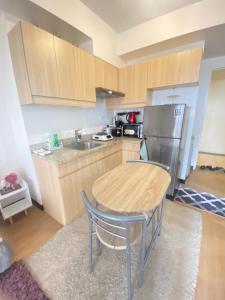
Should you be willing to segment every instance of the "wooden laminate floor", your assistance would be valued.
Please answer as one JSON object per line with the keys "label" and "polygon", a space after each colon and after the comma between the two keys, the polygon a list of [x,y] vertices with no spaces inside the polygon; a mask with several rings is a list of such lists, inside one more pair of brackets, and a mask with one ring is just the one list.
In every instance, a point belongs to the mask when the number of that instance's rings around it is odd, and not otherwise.
{"label": "wooden laminate floor", "polygon": [[219,197],[225,197],[225,173],[206,170],[204,170],[196,169],[195,171],[191,172],[191,173],[185,185],[186,187],[190,187],[195,189],[199,191],[206,192],[210,193]]}
{"label": "wooden laminate floor", "polygon": [[[201,247],[199,272],[196,290],[196,300],[225,300],[225,218],[220,217],[206,212],[201,211],[203,219],[203,227]],[[18,215],[14,220],[14,224],[6,223],[0,227],[0,235],[4,237],[9,243],[14,251],[13,260],[17,260],[29,256],[38,249],[49,239],[50,239],[60,227],[62,226],[44,212],[34,207],[30,209],[27,217],[23,214]],[[201,177],[192,174],[195,178],[195,184],[197,180],[202,181]]]}
{"label": "wooden laminate floor", "polygon": [[0,225],[0,234],[8,243],[13,251],[12,261],[18,260],[26,257],[30,255],[42,246],[47,241],[53,236],[58,229],[62,227],[59,223],[52,218],[46,213],[35,207],[33,207],[28,210],[28,217],[23,213],[19,214],[13,218],[14,223],[10,225],[8,221]]}
{"label": "wooden laminate floor", "polygon": [[[220,300],[225,299],[225,218],[216,215],[211,213],[198,210],[202,213],[203,221],[203,226],[201,248],[199,271],[197,284],[195,298],[197,300]],[[211,171],[197,169],[191,173],[185,185],[187,187],[193,188],[199,191],[211,193],[219,197],[225,197],[225,173],[213,172]]]}

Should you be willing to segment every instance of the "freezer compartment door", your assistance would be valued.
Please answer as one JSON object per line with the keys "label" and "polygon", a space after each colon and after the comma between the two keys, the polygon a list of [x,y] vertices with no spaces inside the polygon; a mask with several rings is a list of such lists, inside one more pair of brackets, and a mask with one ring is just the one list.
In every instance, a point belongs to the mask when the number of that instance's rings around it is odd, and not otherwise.
{"label": "freezer compartment door", "polygon": [[178,187],[178,181],[177,177],[179,165],[179,156],[180,140],[178,139],[157,138],[153,137],[147,137],[146,142],[148,153],[148,158],[149,160],[161,163],[169,167],[170,169],[171,179],[171,183],[168,192],[169,196],[174,194],[174,190]]}
{"label": "freezer compartment door", "polygon": [[148,106],[144,107],[143,135],[147,136],[158,137],[177,138],[181,138],[182,134],[182,128],[183,120],[185,109],[185,104],[173,104],[169,105],[164,105]]}

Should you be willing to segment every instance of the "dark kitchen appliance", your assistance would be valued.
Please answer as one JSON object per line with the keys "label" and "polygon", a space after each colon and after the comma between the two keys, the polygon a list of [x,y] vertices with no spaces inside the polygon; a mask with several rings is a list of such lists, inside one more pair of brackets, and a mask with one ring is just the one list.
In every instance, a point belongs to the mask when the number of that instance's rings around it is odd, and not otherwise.
{"label": "dark kitchen appliance", "polygon": [[144,107],[143,137],[145,137],[148,154],[148,159],[157,162],[167,165],[170,169],[171,179],[171,183],[169,188],[167,194],[173,197],[175,192],[175,190],[178,186],[178,173],[179,167],[182,161],[183,150],[185,143],[185,128],[187,127],[188,113],[187,115],[188,109],[185,104],[173,104],[169,105],[164,105],[148,106]]}
{"label": "dark kitchen appliance", "polygon": [[112,127],[112,136],[117,137],[121,137],[122,135],[122,127]]}
{"label": "dark kitchen appliance", "polygon": [[123,124],[122,129],[123,127],[123,136],[131,137],[142,138],[142,128],[143,126],[140,122],[139,124],[133,123],[134,124],[129,123],[131,124]]}

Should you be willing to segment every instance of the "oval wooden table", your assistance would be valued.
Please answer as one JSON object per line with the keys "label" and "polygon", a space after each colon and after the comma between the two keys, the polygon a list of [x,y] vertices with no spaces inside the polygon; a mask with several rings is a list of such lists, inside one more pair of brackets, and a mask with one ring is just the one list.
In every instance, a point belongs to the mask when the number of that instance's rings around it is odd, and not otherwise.
{"label": "oval wooden table", "polygon": [[[142,287],[143,281],[144,267],[148,257],[150,254],[157,236],[159,235],[162,221],[163,211],[163,200],[171,180],[169,173],[161,167],[149,163],[133,162],[128,162],[120,165],[102,176],[95,181],[92,188],[92,193],[97,203],[116,214],[136,214],[151,212],[150,215],[146,215],[146,221],[141,224],[137,224],[133,227],[131,241],[135,243],[137,238],[141,236],[140,260],[138,264],[138,275],[137,282],[139,287]],[[121,245],[121,240],[116,237],[111,237],[102,230],[97,228],[96,231],[98,238],[101,242],[111,248],[118,249],[125,249],[130,256],[130,254],[126,243]],[[130,263],[128,263],[128,296],[131,300],[131,270]],[[151,235],[150,242],[146,246],[147,238],[147,229],[151,226]]]}
{"label": "oval wooden table", "polygon": [[116,212],[125,213],[138,213],[151,211],[160,204],[166,192],[171,180],[169,173],[162,168],[155,165],[144,163],[137,163],[124,163],[113,169],[102,176],[95,181],[92,188],[92,193],[96,201],[108,209]]}

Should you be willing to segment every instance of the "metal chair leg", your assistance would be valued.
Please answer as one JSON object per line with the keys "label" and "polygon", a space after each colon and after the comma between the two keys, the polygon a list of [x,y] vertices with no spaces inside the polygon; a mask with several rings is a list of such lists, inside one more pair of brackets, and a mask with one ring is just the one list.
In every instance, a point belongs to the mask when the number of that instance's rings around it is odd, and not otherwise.
{"label": "metal chair leg", "polygon": [[93,270],[92,257],[92,251],[93,245],[92,245],[93,229],[93,224],[90,214],[88,217],[89,221],[89,225],[88,242],[88,270],[90,274]]}
{"label": "metal chair leg", "polygon": [[130,238],[130,229],[128,225],[127,237],[126,242],[126,249],[127,265],[127,280],[128,296],[128,300],[131,300],[132,298],[132,293],[133,295],[132,291],[131,276],[131,255]]}
{"label": "metal chair leg", "polygon": [[140,245],[140,253],[139,264],[139,268],[137,280],[137,284],[138,288],[141,288],[143,284],[144,264],[145,266],[145,246],[146,232],[147,228],[146,223],[143,223],[142,226],[142,235]]}
{"label": "metal chair leg", "polygon": [[[156,217],[155,219],[156,215],[157,212],[155,212],[152,217],[152,240],[154,240],[156,229],[157,224],[156,223]],[[152,249],[154,250],[155,248],[155,244],[154,242]]]}
{"label": "metal chair leg", "polygon": [[100,256],[101,254],[101,245],[99,240],[96,234],[96,239],[97,251],[96,252],[97,256]]}
{"label": "metal chair leg", "polygon": [[165,199],[163,199],[161,205],[159,216],[159,231],[158,235],[162,234],[161,233],[162,224],[164,211],[164,203]]}
{"label": "metal chair leg", "polygon": [[[159,205],[157,209],[157,226],[160,226],[161,212],[161,205]],[[158,236],[160,236],[160,231],[159,229]]]}

